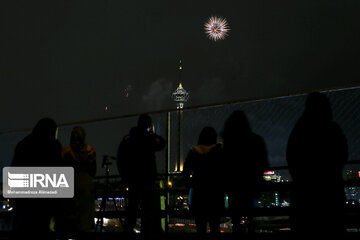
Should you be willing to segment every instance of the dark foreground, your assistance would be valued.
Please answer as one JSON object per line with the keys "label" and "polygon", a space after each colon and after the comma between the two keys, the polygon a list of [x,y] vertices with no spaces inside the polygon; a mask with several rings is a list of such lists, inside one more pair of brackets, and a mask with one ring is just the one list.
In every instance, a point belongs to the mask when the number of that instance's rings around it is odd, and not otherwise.
{"label": "dark foreground", "polygon": [[[327,239],[332,234],[309,235],[311,236],[301,237],[289,232],[285,233],[260,233],[252,235],[248,234],[240,234],[236,235],[232,234],[222,234],[214,236],[209,234],[205,235],[199,235],[194,233],[174,234],[164,234],[162,235],[145,237],[138,234],[131,236],[126,235],[122,233],[89,233],[83,234],[76,236],[66,236],[60,237],[56,235],[51,235],[48,239],[75,239],[114,240],[139,240],[143,239],[166,240],[216,240],[230,240],[235,239],[248,240],[270,240],[274,239],[278,240],[299,239],[306,239],[307,238],[316,240],[319,239]],[[360,239],[360,233],[353,232],[349,232],[341,236],[332,236],[332,238],[341,239]],[[0,239],[11,239],[10,233],[6,232],[0,232]],[[25,234],[21,239],[28,239]]]}

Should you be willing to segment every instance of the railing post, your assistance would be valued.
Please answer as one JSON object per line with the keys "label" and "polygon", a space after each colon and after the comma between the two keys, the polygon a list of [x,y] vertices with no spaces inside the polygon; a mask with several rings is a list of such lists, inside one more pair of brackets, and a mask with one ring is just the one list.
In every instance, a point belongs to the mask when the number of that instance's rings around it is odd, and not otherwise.
{"label": "railing post", "polygon": [[[167,142],[166,161],[166,178],[165,189],[168,189],[168,183],[170,180],[170,176],[169,174],[171,170],[170,160],[171,156],[171,112],[167,112],[167,125],[166,130]],[[168,190],[166,190],[166,206],[165,210],[166,210],[165,229],[165,233],[168,233],[169,228],[168,230],[169,217],[168,213],[170,202],[170,195]]]}

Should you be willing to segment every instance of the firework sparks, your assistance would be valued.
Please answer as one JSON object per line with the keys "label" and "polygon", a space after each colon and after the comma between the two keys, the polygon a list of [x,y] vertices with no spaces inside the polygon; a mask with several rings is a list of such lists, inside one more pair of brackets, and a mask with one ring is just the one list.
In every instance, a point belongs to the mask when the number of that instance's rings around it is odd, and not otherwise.
{"label": "firework sparks", "polygon": [[214,41],[226,39],[224,38],[227,36],[230,29],[228,28],[228,24],[225,18],[215,17],[217,16],[213,16],[208,19],[204,26],[205,27],[205,31],[207,35],[210,39]]}

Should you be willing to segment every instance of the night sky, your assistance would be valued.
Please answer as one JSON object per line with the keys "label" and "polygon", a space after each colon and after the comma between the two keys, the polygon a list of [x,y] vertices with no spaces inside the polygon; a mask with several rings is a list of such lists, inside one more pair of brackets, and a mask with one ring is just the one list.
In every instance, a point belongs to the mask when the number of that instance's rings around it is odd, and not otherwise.
{"label": "night sky", "polygon": [[[360,1],[338,1],[307,1],[302,0],[284,1],[253,0],[215,1],[204,0],[188,1],[32,1],[1,1],[0,6],[0,76],[1,82],[0,107],[2,111],[0,122],[0,131],[33,127],[38,119],[45,116],[53,117],[58,123],[62,123],[173,108],[174,104],[170,97],[178,82],[178,59],[183,61],[183,85],[191,94],[189,106],[258,97],[264,97],[311,90],[343,86],[360,83],[359,65],[360,61]],[[225,40],[214,42],[205,37],[203,25],[211,15],[227,18],[231,30]]]}

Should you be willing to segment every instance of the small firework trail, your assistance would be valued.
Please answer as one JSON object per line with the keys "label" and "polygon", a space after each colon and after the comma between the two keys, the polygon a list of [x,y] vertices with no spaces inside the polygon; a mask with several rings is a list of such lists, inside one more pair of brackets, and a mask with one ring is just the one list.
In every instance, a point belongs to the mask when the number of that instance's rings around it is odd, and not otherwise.
{"label": "small firework trail", "polygon": [[217,16],[211,16],[205,24],[204,26],[205,32],[210,39],[216,42],[218,40],[223,40],[227,36],[230,29],[228,28],[228,24],[225,18],[215,17]]}

